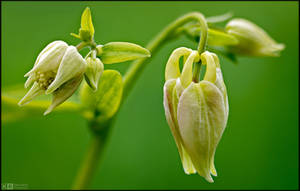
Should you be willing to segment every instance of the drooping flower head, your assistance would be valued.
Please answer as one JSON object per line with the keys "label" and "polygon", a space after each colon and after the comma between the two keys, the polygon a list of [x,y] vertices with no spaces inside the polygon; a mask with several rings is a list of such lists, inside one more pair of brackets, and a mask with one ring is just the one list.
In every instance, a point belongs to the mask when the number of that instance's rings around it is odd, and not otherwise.
{"label": "drooping flower head", "polygon": [[52,103],[44,114],[48,114],[50,112],[56,107],[62,103],[72,95],[78,87],[83,78],[86,66],[86,62],[78,52],[74,46],[68,46],[65,42],[61,41],[54,41],[46,46],[39,55],[35,63],[33,68],[24,76],[28,78],[25,84],[25,89],[31,85],[32,85],[31,89],[27,93],[20,101],[19,104],[21,106],[29,102],[36,97],[42,94],[53,94]]}
{"label": "drooping flower head", "polygon": [[240,18],[236,18],[228,22],[225,28],[226,32],[231,35],[235,37],[238,41],[237,45],[230,46],[230,50],[235,53],[242,55],[249,56],[279,56],[279,54],[285,47],[285,45],[278,43],[268,35],[268,33],[258,26],[252,22],[248,20]]}
{"label": "drooping flower head", "polygon": [[[227,123],[228,113],[228,101],[226,89],[223,79],[218,58],[215,54],[206,51],[199,56],[198,52],[187,48],[177,48],[171,55],[166,66],[165,77],[166,81],[164,87],[164,105],[166,118],[175,140],[178,149],[185,173],[190,174],[198,172],[198,174],[202,176],[209,182],[213,182],[211,175],[217,176],[214,164],[214,157],[216,149]],[[206,72],[203,80],[197,83],[193,82],[193,63],[200,61],[206,66]],[[185,63],[181,73],[179,67],[179,61],[182,56]]]}

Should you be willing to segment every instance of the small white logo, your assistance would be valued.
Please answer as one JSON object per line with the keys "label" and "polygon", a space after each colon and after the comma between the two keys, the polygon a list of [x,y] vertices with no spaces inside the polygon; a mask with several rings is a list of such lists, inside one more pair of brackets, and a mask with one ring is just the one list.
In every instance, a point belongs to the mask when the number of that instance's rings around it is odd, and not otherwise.
{"label": "small white logo", "polygon": [[2,183],[1,185],[1,189],[4,190],[21,190],[28,189],[28,184],[24,184],[8,183]]}

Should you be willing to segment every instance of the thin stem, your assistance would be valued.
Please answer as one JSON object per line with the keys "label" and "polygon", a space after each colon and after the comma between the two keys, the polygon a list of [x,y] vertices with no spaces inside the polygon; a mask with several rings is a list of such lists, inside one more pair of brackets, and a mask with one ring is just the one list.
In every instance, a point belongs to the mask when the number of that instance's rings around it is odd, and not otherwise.
{"label": "thin stem", "polygon": [[201,60],[197,63],[195,63],[195,67],[193,73],[193,79],[192,77],[193,82],[197,83],[198,81],[199,83],[200,76],[201,72],[200,74],[201,68]]}
{"label": "thin stem", "polygon": [[104,140],[99,136],[93,136],[93,139],[91,143],[88,151],[80,169],[78,172],[78,173],[73,186],[73,190],[78,190],[86,188],[90,182],[93,175],[96,169],[97,164],[102,152]]}
{"label": "thin stem", "polygon": [[[195,12],[194,12],[184,15],[176,20],[170,24],[159,33],[146,47],[151,53],[153,55],[168,39],[169,35],[171,35],[173,31],[177,28],[181,26],[190,21],[195,20],[199,22],[201,26],[201,38],[198,47],[198,52],[201,53],[204,51],[207,39],[207,24],[204,17],[201,13]],[[131,66],[126,73],[124,77],[123,84],[123,88],[124,90],[123,95],[123,99],[121,100],[125,100],[138,77],[139,77],[143,69],[145,68],[146,64],[145,62],[149,60],[149,58],[144,58],[133,62]]]}
{"label": "thin stem", "polygon": [[[198,45],[198,52],[200,56],[205,51],[205,47],[207,43],[207,34],[208,28],[207,23],[203,15],[201,14],[199,17],[199,21],[201,29],[201,32],[200,41]],[[201,60],[197,63],[195,63],[195,66],[193,76],[193,80],[195,83],[199,82],[200,78],[201,64]]]}
{"label": "thin stem", "polygon": [[76,46],[77,50],[79,51],[88,45],[88,43],[87,43],[83,41],[81,42],[77,45]]}
{"label": "thin stem", "polygon": [[201,31],[200,42],[199,42],[197,50],[198,50],[199,55],[200,55],[205,51],[205,47],[207,43],[207,34],[208,28],[207,23],[203,15],[199,13],[198,12],[198,17],[197,17],[198,19],[197,20],[199,21],[201,30],[199,31]]}

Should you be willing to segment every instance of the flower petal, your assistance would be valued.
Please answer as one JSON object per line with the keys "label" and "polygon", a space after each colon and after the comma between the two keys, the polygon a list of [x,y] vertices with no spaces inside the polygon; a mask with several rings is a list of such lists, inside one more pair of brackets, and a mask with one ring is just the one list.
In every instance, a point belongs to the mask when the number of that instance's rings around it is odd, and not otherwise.
{"label": "flower petal", "polygon": [[199,174],[205,178],[209,182],[214,182],[210,175],[212,160],[213,156],[226,124],[225,121],[225,110],[223,97],[220,91],[213,83],[206,81],[202,81],[196,84],[192,82],[190,86],[184,90],[179,100],[177,117],[178,121],[180,134],[182,138],[183,144],[190,156],[194,166]]}
{"label": "flower petal", "polygon": [[193,51],[188,57],[185,63],[184,64],[182,72],[180,78],[181,83],[184,88],[188,87],[188,85],[192,82],[193,72],[193,64],[196,58],[199,56],[197,51]]}
{"label": "flower petal", "polygon": [[28,103],[33,99],[38,96],[44,93],[46,91],[41,88],[40,87],[36,81],[31,88],[23,98],[19,101],[18,105],[21,106],[22,106]]}
{"label": "flower petal", "polygon": [[46,115],[52,111],[53,109],[61,104],[71,96],[72,96],[80,84],[83,78],[83,75],[79,76],[70,80],[61,86],[55,91],[53,93],[52,103],[44,113],[44,115]]}
{"label": "flower petal", "polygon": [[67,43],[66,43],[62,41],[54,41],[46,46],[39,55],[35,63],[33,68],[29,72],[24,75],[24,77],[26,77],[30,76],[33,72],[37,71],[44,72],[57,70],[57,69],[62,58],[68,46]]}
{"label": "flower petal", "polygon": [[74,46],[69,46],[66,51],[65,55],[64,55],[60,64],[58,70],[57,74],[54,80],[50,85],[46,91],[46,94],[49,94],[53,92],[63,84],[69,80],[84,73],[86,65],[85,61]]}
{"label": "flower petal", "polygon": [[201,54],[201,59],[203,64],[207,66],[204,78],[204,80],[209,81],[213,83],[215,83],[216,79],[216,67],[213,57],[211,53],[207,51],[205,51],[205,52]]}
{"label": "flower petal", "polygon": [[213,58],[216,66],[216,80],[214,84],[217,86],[222,93],[223,95],[225,106],[225,110],[227,115],[226,119],[228,118],[229,110],[228,97],[225,83],[224,82],[222,72],[220,66],[219,60],[216,54],[212,53]]}
{"label": "flower petal", "polygon": [[178,77],[177,81],[176,79],[171,79],[166,82],[164,86],[164,103],[165,113],[168,124],[170,128],[176,144],[182,163],[184,170],[186,174],[191,174],[196,173],[196,171],[190,158],[190,157],[183,146],[179,131],[179,129],[177,121],[177,112],[178,96],[177,90],[181,91],[179,90],[181,89],[174,87],[176,86],[180,86],[176,84],[181,82],[180,81]]}
{"label": "flower petal", "polygon": [[180,57],[189,55],[192,51],[192,50],[187,48],[181,47],[176,49],[175,49],[170,56],[166,65],[165,74],[165,79],[166,81],[170,79],[175,79],[179,77],[180,75],[179,61]]}

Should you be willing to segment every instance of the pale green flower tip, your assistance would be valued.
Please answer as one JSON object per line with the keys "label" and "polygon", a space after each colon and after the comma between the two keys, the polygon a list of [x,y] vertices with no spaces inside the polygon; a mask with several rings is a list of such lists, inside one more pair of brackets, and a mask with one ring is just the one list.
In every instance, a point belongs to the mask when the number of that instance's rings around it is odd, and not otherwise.
{"label": "pale green flower tip", "polygon": [[89,84],[92,90],[95,92],[97,91],[97,88],[98,84],[94,81],[90,81],[90,84]]}
{"label": "pale green flower tip", "polygon": [[28,93],[18,102],[18,106],[22,107],[23,106],[29,103],[33,98],[33,97],[30,98],[28,94]]}
{"label": "pale green flower tip", "polygon": [[206,180],[207,181],[210,183],[214,183],[214,181],[211,176],[212,175],[206,175],[208,176],[204,177]]}
{"label": "pale green flower tip", "polygon": [[197,173],[198,172],[194,169],[190,168],[184,168],[184,170],[185,174],[189,175]]}
{"label": "pale green flower tip", "polygon": [[24,105],[25,103],[24,98],[22,98],[18,103],[18,104],[20,107]]}
{"label": "pale green flower tip", "polygon": [[283,43],[279,44],[273,44],[272,46],[261,50],[261,52],[269,55],[270,56],[278,57],[280,56],[280,52],[284,50],[285,48],[285,44],[281,44]]}
{"label": "pale green flower tip", "polygon": [[52,103],[44,113],[43,115],[45,115],[43,116],[50,114],[48,113],[52,112],[55,107],[56,106]]}
{"label": "pale green flower tip", "polygon": [[48,109],[43,113],[44,116],[50,113],[52,110]]}
{"label": "pale green flower tip", "polygon": [[26,80],[26,81],[24,85],[25,88],[28,88],[33,82],[34,81],[31,76]]}
{"label": "pale green flower tip", "polygon": [[38,83],[35,82],[31,88],[21,100],[19,101],[18,105],[21,106],[22,106],[30,102],[31,100],[40,95],[45,91],[39,87]]}
{"label": "pale green flower tip", "polygon": [[52,83],[48,88],[45,93],[47,95],[48,95],[54,92],[58,87],[57,88],[56,84]]}
{"label": "pale green flower tip", "polygon": [[31,73],[31,71],[30,71],[23,76],[25,77],[29,77]]}
{"label": "pale green flower tip", "polygon": [[213,165],[210,170],[210,172],[213,176],[217,176],[217,172],[214,166],[215,165]]}

